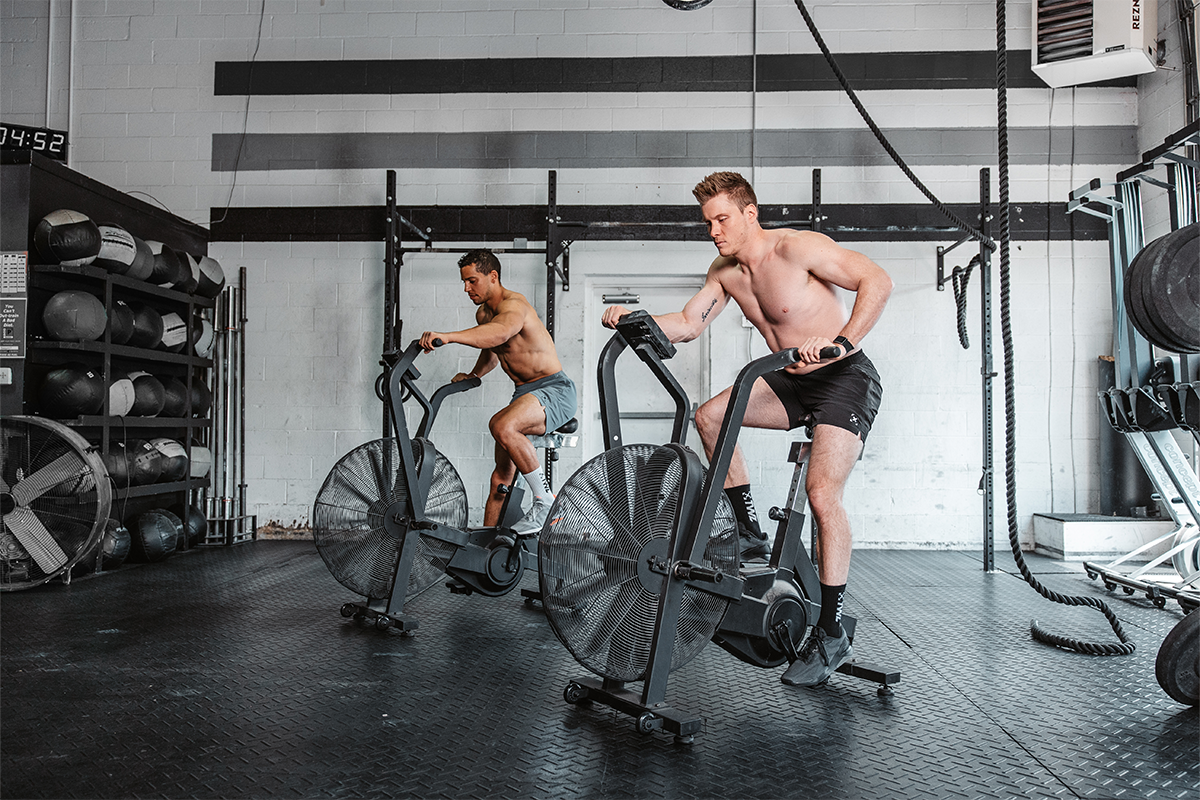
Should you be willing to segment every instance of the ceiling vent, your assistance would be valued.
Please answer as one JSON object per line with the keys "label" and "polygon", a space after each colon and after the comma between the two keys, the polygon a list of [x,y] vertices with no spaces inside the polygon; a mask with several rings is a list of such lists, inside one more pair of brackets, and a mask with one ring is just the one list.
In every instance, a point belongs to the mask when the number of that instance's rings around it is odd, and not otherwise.
{"label": "ceiling vent", "polygon": [[1051,87],[1058,88],[1153,72],[1156,68],[1157,0],[1033,0],[1033,72]]}

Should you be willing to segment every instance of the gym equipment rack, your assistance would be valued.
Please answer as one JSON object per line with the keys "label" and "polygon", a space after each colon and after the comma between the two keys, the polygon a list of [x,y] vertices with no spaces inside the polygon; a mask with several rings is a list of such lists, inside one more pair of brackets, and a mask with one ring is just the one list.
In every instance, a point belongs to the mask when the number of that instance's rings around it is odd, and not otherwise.
{"label": "gym equipment rack", "polygon": [[[1125,305],[1124,281],[1132,260],[1145,245],[1140,186],[1145,183],[1168,191],[1172,232],[1197,221],[1197,162],[1194,150],[1200,142],[1200,122],[1194,122],[1166,138],[1163,144],[1144,153],[1140,163],[1118,174],[1116,184],[1104,185],[1098,178],[1071,192],[1067,213],[1080,212],[1098,217],[1108,222],[1112,281],[1114,388],[1098,392],[1108,422],[1125,437],[1152,482],[1160,502],[1175,522],[1174,530],[1106,564],[1083,562],[1089,578],[1100,578],[1110,591],[1120,584],[1128,595],[1140,592],[1160,608],[1173,598],[1187,611],[1200,606],[1200,565],[1196,564],[1200,541],[1200,482],[1171,431],[1181,427],[1200,443],[1200,356],[1179,353],[1172,384],[1155,384],[1152,374],[1174,360],[1155,357],[1151,343],[1130,323]],[[1133,569],[1129,562],[1169,541],[1171,546],[1163,553]],[[1170,560],[1181,579],[1175,582],[1151,571]],[[1166,180],[1153,173],[1160,166],[1166,166]]]}

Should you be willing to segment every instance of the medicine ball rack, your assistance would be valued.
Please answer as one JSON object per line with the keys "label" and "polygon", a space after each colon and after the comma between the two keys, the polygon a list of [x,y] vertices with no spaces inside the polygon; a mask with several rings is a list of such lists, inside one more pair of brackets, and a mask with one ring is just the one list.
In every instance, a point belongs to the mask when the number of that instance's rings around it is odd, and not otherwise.
{"label": "medicine ball rack", "polygon": [[[1149,477],[1161,503],[1176,524],[1172,531],[1106,564],[1083,563],[1090,579],[1100,578],[1110,591],[1120,585],[1126,594],[1140,593],[1161,609],[1172,598],[1186,611],[1200,606],[1200,482],[1172,431],[1184,430],[1200,443],[1200,355],[1182,351],[1173,356],[1155,356],[1154,347],[1169,351],[1162,343],[1151,343],[1132,322],[1126,305],[1126,282],[1136,256],[1146,247],[1140,185],[1147,184],[1167,191],[1172,233],[1197,223],[1198,194],[1196,148],[1200,143],[1200,122],[1194,122],[1166,138],[1163,144],[1143,154],[1142,162],[1118,174],[1115,184],[1103,185],[1098,178],[1071,192],[1068,211],[1090,214],[1108,222],[1112,286],[1114,387],[1098,393],[1106,418],[1113,428],[1124,435]],[[1169,561],[1179,575],[1178,581],[1150,572]],[[1151,551],[1168,545],[1164,553],[1141,562]],[[1154,172],[1165,165],[1165,180]]]}
{"label": "medicine ball rack", "polygon": [[[93,266],[68,266],[41,263],[31,234],[38,221],[56,209],[76,210],[100,224],[117,224],[138,235],[197,256],[207,254],[207,230],[34,153],[5,151],[0,166],[5,201],[0,212],[0,248],[6,255],[27,257],[26,273],[0,287],[0,299],[8,309],[20,309],[20,344],[0,352],[4,378],[0,383],[0,416],[40,413],[38,396],[39,378],[56,365],[80,361],[100,373],[106,388],[101,412],[56,421],[82,434],[105,457],[124,431],[179,439],[191,463],[193,438],[211,447],[211,422],[209,416],[163,417],[117,416],[110,414],[110,387],[114,368],[172,375],[185,384],[189,399],[196,383],[207,382],[214,360],[192,354],[190,335],[181,353],[112,343],[109,326],[98,340],[78,342],[56,341],[45,335],[40,311],[53,294],[69,289],[86,291],[101,300],[108,316],[117,300],[144,302],[162,312],[174,312],[190,322],[200,312],[212,317],[216,300],[152,284]],[[209,478],[192,478],[190,472],[181,480],[113,488],[113,513],[124,517],[155,506],[204,504],[200,498],[209,485]]]}

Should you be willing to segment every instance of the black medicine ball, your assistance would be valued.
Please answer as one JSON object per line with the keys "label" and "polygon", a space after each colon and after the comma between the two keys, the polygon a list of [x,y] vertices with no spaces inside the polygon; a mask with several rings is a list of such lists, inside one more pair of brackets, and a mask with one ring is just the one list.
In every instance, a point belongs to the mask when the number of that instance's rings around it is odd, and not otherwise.
{"label": "black medicine ball", "polygon": [[128,455],[129,473],[129,482],[131,486],[141,486],[155,483],[161,475],[163,463],[162,455],[152,444],[143,440],[130,440],[126,445]]}
{"label": "black medicine ball", "polygon": [[102,337],[107,321],[107,317],[103,302],[89,292],[78,290],[65,290],[57,293],[48,300],[42,312],[42,320],[48,336],[56,341],[75,342],[94,341]]}
{"label": "black medicine ball", "polygon": [[138,252],[133,236],[121,226],[110,224],[97,226],[101,236],[101,244],[99,252],[94,262],[95,266],[101,267],[115,274],[124,274],[128,273]]}
{"label": "black medicine ball", "polygon": [[65,266],[82,266],[92,263],[101,250],[101,234],[97,225],[87,215],[71,210],[62,209],[50,213],[37,223],[34,232],[34,245],[39,256],[48,264],[61,264]]}
{"label": "black medicine ball", "polygon": [[138,280],[147,280],[153,271],[155,264],[155,257],[148,244],[143,240],[134,236],[136,254],[129,270],[125,273],[127,277]]}
{"label": "black medicine ball", "polygon": [[223,269],[217,260],[208,256],[201,256],[198,262],[198,272],[196,293],[206,298],[216,298],[224,288],[226,281]]}
{"label": "black medicine ball", "polygon": [[162,341],[163,331],[163,320],[160,313],[148,305],[138,302],[133,302],[129,304],[134,316],[133,332],[127,344],[131,346],[150,349],[157,348]]}
{"label": "black medicine ball", "polygon": [[161,413],[162,417],[175,418],[183,418],[189,416],[189,394],[187,386],[182,380],[173,376],[164,380],[164,406]]}
{"label": "black medicine ball", "polygon": [[194,380],[192,384],[191,397],[191,414],[198,417],[203,417],[208,411],[211,405],[212,399],[212,394],[208,386],[201,381]]}
{"label": "black medicine ball", "polygon": [[44,377],[38,394],[41,413],[52,418],[69,418],[81,415],[97,414],[102,410],[107,387],[100,373],[83,364],[72,362],[52,368]]}
{"label": "black medicine ball", "polygon": [[119,345],[127,344],[133,336],[135,325],[134,313],[129,304],[122,300],[114,300],[108,319],[108,326],[111,343]]}
{"label": "black medicine ball", "polygon": [[110,441],[109,451],[101,456],[107,472],[116,488],[127,488],[130,484],[130,469],[127,450],[124,442]]}
{"label": "black medicine ball", "polygon": [[106,570],[117,569],[123,564],[130,552],[132,542],[130,532],[127,527],[115,520],[109,519],[106,525],[106,530],[101,542],[101,549],[102,569]]}
{"label": "black medicine ball", "polygon": [[184,535],[188,547],[194,547],[202,542],[207,531],[207,521],[205,516],[198,506],[193,504],[184,510],[182,515]]}
{"label": "black medicine ball", "polygon": [[162,561],[176,551],[182,525],[176,517],[161,509],[153,509],[139,515],[127,523],[131,536],[131,547],[129,556],[131,560],[152,562]]}
{"label": "black medicine ball", "polygon": [[191,276],[189,268],[180,253],[163,243],[155,241],[146,241],[154,255],[154,267],[147,281],[168,288],[174,288],[186,282]]}
{"label": "black medicine ball", "polygon": [[165,482],[183,481],[187,477],[189,470],[189,465],[186,451],[182,444],[177,441],[167,438],[157,438],[149,441],[163,456],[163,467],[159,480]]}
{"label": "black medicine ball", "polygon": [[162,382],[152,375],[144,372],[129,373],[134,385],[135,397],[133,405],[129,412],[131,416],[153,417],[159,415],[163,410],[165,399],[165,390]]}
{"label": "black medicine ball", "polygon": [[174,287],[179,291],[191,294],[195,292],[198,286],[199,272],[199,265],[197,257],[185,252],[179,253],[183,265],[187,268],[187,277],[180,283]]}

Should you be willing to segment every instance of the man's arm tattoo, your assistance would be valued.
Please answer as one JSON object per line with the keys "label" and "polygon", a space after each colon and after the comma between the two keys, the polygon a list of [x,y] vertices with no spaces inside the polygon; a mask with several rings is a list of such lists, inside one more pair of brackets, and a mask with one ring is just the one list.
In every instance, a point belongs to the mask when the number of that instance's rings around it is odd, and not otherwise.
{"label": "man's arm tattoo", "polygon": [[710,305],[702,314],[702,320],[706,320],[709,314],[715,306],[717,301],[715,298],[710,304]]}

